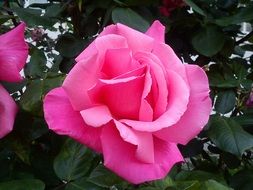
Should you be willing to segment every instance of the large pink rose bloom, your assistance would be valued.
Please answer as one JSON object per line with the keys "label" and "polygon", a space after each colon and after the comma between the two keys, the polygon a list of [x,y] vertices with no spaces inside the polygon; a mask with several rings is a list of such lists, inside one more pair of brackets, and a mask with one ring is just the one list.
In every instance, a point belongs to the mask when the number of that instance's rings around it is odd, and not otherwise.
{"label": "large pink rose bloom", "polygon": [[177,147],[177,143],[185,144],[199,133],[208,120],[211,109],[211,101],[209,97],[209,88],[207,76],[201,68],[195,65],[183,64],[170,47],[164,43],[164,26],[156,20],[145,34],[139,32],[121,24],[113,25],[106,27],[90,46],[83,51],[76,59],[77,63],[68,75],[62,86],[49,92],[44,101],[44,107],[45,117],[50,129],[61,135],[68,135],[98,152],[103,154],[105,166],[130,182],[136,184],[165,177],[174,164],[183,160],[182,156]]}
{"label": "large pink rose bloom", "polygon": [[[19,73],[23,67],[26,61],[28,54],[28,46],[24,40],[24,35],[25,25],[26,24],[22,23],[12,30],[0,36],[0,80],[4,81],[13,82],[18,82],[23,79]],[[10,96],[8,92],[4,88],[0,83],[0,139],[7,134],[12,130],[16,113],[17,111],[17,107],[14,101]]]}

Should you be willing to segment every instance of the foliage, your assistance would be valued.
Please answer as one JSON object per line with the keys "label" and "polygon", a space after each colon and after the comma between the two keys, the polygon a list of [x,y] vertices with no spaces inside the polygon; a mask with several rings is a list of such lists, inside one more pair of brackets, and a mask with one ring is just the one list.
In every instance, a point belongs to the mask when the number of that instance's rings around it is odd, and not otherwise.
{"label": "foliage", "polygon": [[[15,122],[14,131],[0,141],[0,189],[35,190],[98,190],[107,189],[130,190],[134,189],[145,190],[227,190],[231,189],[240,190],[246,190],[253,189],[253,107],[246,103],[252,90],[253,74],[253,32],[246,33],[241,30],[242,23],[246,23],[249,27],[253,28],[253,0],[185,0],[186,5],[173,10],[169,16],[164,16],[158,11],[163,5],[159,0],[67,0],[51,0],[44,4],[35,3],[24,9],[21,1],[7,1],[0,2],[0,33],[6,32],[21,20],[27,22],[26,39],[30,47],[30,58],[24,70],[25,79],[20,83],[3,83],[19,105],[20,110]],[[178,145],[185,158],[185,163],[177,164],[165,179],[135,186],[128,183],[103,167],[101,157],[82,145],[66,137],[58,136],[49,130],[43,118],[42,105],[43,98],[49,90],[60,85],[69,71],[75,64],[74,58],[85,48],[104,27],[113,23],[121,22],[140,31],[145,31],[154,19],[160,20],[166,27],[166,43],[170,45],[181,59],[190,64],[197,64],[205,69],[209,79],[213,104],[213,111],[208,124],[200,135],[184,146]]]}

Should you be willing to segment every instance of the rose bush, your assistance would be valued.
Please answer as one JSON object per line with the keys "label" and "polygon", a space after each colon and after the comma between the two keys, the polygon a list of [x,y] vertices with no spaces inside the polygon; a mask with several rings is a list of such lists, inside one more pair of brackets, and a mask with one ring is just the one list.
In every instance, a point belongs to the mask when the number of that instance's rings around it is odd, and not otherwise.
{"label": "rose bush", "polygon": [[177,143],[185,144],[199,133],[207,122],[211,111],[211,101],[209,97],[209,88],[207,76],[200,66],[183,64],[170,47],[164,43],[164,26],[156,20],[145,34],[141,33],[122,24],[111,25],[105,28],[102,32],[76,59],[77,63],[68,75],[61,87],[51,90],[44,99],[44,112],[49,128],[62,135],[67,135],[86,145],[96,151],[103,154],[105,166],[130,182],[137,184],[147,181],[163,178],[176,162],[184,161],[177,147]]}
{"label": "rose bush", "polygon": [[[14,82],[18,82],[23,79],[19,73],[24,66],[28,55],[28,46],[24,40],[24,36],[25,24],[21,22],[21,24],[12,30],[0,36],[0,80],[3,81]],[[10,96],[8,92],[4,88],[0,83],[0,139],[7,134],[12,130],[16,113],[17,113],[17,107],[14,101]]]}

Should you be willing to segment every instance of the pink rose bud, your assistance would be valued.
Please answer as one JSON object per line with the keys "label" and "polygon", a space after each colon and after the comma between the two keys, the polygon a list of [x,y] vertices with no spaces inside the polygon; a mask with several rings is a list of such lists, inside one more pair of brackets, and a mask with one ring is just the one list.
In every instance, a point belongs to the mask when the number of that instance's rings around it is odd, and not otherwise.
{"label": "pink rose bud", "polygon": [[253,91],[252,91],[249,96],[249,97],[246,102],[246,104],[248,107],[252,107],[253,105]]}
{"label": "pink rose bud", "polygon": [[44,31],[42,28],[34,28],[36,29],[32,30],[31,35],[32,40],[35,41],[41,41],[43,39]]}
{"label": "pink rose bud", "polygon": [[168,16],[166,17],[170,16],[171,12],[177,8],[183,7],[186,6],[185,2],[182,0],[163,0],[162,3],[164,5],[159,8],[160,13],[164,16]]}
{"label": "pink rose bud", "polygon": [[206,74],[198,65],[183,64],[171,48],[164,41],[165,28],[159,21],[155,21],[145,34],[121,24],[107,26],[102,32],[76,59],[77,63],[67,76],[62,86],[49,92],[44,100],[44,111],[46,120],[50,129],[61,135],[67,135],[73,138],[103,155],[105,166],[123,178],[132,183],[137,184],[147,181],[164,178],[175,163],[183,161],[183,157],[177,147],[177,143],[186,144],[199,133],[207,122],[211,111],[211,100],[209,96],[209,86]]}
{"label": "pink rose bud", "polygon": [[[23,79],[19,73],[24,66],[28,55],[28,46],[24,40],[24,35],[25,25],[26,24],[22,23],[12,30],[0,36],[0,80],[11,82],[18,82]],[[14,101],[10,96],[8,92],[3,88],[0,83],[0,138],[1,138],[11,131],[13,127],[15,116],[17,111],[17,107]]]}

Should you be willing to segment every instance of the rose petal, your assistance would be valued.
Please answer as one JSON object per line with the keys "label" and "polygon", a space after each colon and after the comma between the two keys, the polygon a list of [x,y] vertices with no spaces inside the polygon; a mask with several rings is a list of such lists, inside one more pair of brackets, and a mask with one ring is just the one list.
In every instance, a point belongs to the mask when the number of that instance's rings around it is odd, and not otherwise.
{"label": "rose petal", "polygon": [[[162,65],[158,59],[150,53],[144,52],[139,52],[134,55],[134,58],[143,64],[147,64],[150,68],[150,70],[152,81],[152,90],[156,90],[152,93],[154,93],[153,97],[157,98],[154,100],[155,104],[154,109],[154,118],[158,118],[160,115],[166,111],[167,103],[167,98],[168,94],[167,85],[165,77],[165,71]],[[157,89],[156,87],[157,85]]]}
{"label": "rose petal", "polygon": [[117,26],[117,29],[116,30],[118,35],[124,36],[126,38],[129,49],[131,49],[133,53],[135,53],[139,51],[144,51],[151,52],[153,48],[154,44],[154,39],[142,33],[127,26],[119,23],[115,26]]}
{"label": "rose petal", "polygon": [[122,122],[130,126],[136,130],[143,131],[147,131],[152,132],[160,130],[163,128],[166,128],[177,123],[186,110],[189,99],[189,94],[190,92],[188,87],[184,80],[176,73],[172,71],[168,71],[167,82],[168,80],[168,92],[169,90],[168,104],[167,111],[154,121],[152,122],[134,121],[136,120],[124,119],[120,120],[120,122]]}
{"label": "rose petal", "polygon": [[4,88],[1,84],[0,86],[0,138],[4,137],[7,134],[12,130],[16,114],[18,109],[15,103],[15,102],[9,94]]}
{"label": "rose petal", "polygon": [[122,36],[114,34],[109,34],[104,36],[102,35],[98,36],[80,55],[75,59],[77,62],[82,61],[80,60],[85,59],[90,58],[88,57],[98,54],[103,60],[106,51],[109,49],[113,49],[128,48],[127,41],[125,40],[127,39]]}
{"label": "rose petal", "polygon": [[95,106],[91,108],[84,110],[83,110],[80,112],[86,124],[91,126],[94,127],[99,127],[109,122],[112,118],[111,114],[107,106],[103,105],[98,105],[100,106]]}
{"label": "rose petal", "polygon": [[0,80],[2,80],[10,82],[17,82],[22,80],[22,78],[20,74],[19,73],[20,71],[23,67],[26,61],[28,54],[28,45],[25,43],[24,38],[25,23],[21,23],[20,25],[8,32],[2,35],[0,35]]}
{"label": "rose petal", "polygon": [[143,89],[144,83],[144,75],[140,76],[134,76],[126,78],[119,79],[105,80],[100,79],[96,86],[88,91],[93,102],[99,104],[103,104],[107,106],[114,117],[138,119],[138,114],[140,106],[141,97]]}
{"label": "rose petal", "polygon": [[136,147],[122,140],[119,133],[113,124],[104,127],[101,135],[101,140],[103,148],[104,159],[104,163],[106,167],[113,171],[120,176],[132,183],[137,184],[147,181],[159,179],[163,179],[174,164],[183,160],[181,155],[176,145],[172,143],[168,143],[160,139],[154,138],[154,163],[150,164],[141,162],[136,158]]}
{"label": "rose petal", "polygon": [[136,154],[136,158],[145,163],[154,163],[154,149],[153,138],[152,133],[142,132],[136,131],[115,120],[114,122],[123,140],[137,146]]}
{"label": "rose petal", "polygon": [[137,66],[132,60],[131,51],[127,48],[122,48],[120,49],[110,49],[106,51],[105,56],[105,61],[103,65],[102,72],[105,73],[108,78],[113,78],[120,75],[133,70],[137,68]]}
{"label": "rose petal", "polygon": [[70,102],[63,88],[59,87],[61,88],[56,88],[49,92],[46,96],[44,100],[44,115],[49,128],[55,132],[60,135],[67,135],[84,144],[98,152],[101,152],[101,148],[100,137],[101,129],[88,126],[85,124],[81,115],[78,111],[74,111]]}
{"label": "rose petal", "polygon": [[164,36],[165,38],[165,27],[157,20],[155,21],[154,21],[150,28],[149,28],[145,34],[153,38],[158,42],[160,42],[164,43],[165,41]]}
{"label": "rose petal", "polygon": [[156,55],[164,66],[166,70],[172,70],[179,74],[187,83],[187,79],[185,69],[183,64],[182,63],[182,62],[177,56],[173,50],[169,45],[162,43],[156,43],[152,52],[155,56]]}
{"label": "rose petal", "polygon": [[195,65],[185,65],[187,76],[189,81],[190,89],[190,94],[189,103],[186,111],[179,121],[179,122],[172,126],[164,129],[155,133],[156,136],[167,141],[174,142],[182,144],[186,144],[199,133],[208,121],[209,116],[212,108],[211,100],[209,96],[209,89],[208,80],[206,75],[204,71],[199,67]]}
{"label": "rose petal", "polygon": [[81,61],[76,64],[69,73],[65,80],[64,79],[63,87],[68,96],[71,103],[75,111],[80,111],[90,107],[91,106],[91,102],[89,97],[87,93],[87,90],[93,86],[96,82],[99,76],[99,74],[98,69],[100,64],[97,60],[97,59],[96,55],[94,55],[88,59],[84,60]]}

